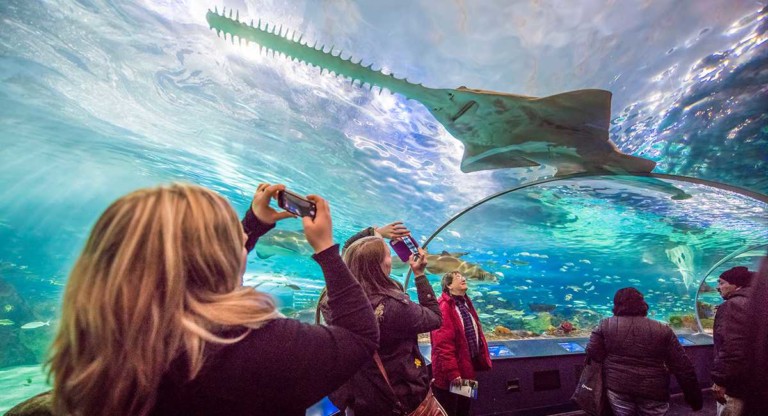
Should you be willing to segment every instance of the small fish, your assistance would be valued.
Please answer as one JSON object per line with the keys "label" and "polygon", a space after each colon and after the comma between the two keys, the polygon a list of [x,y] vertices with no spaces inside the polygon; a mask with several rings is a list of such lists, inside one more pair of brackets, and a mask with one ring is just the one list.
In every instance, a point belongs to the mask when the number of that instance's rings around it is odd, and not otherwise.
{"label": "small fish", "polygon": [[0,319],[0,326],[9,326],[14,325],[14,322],[12,320],[8,319]]}
{"label": "small fish", "polygon": [[294,284],[286,284],[285,286],[291,289],[296,290],[301,290],[301,289],[298,285]]}
{"label": "small fish", "polygon": [[566,294],[564,298],[565,301],[570,301],[572,299],[573,295],[571,294]]}
{"label": "small fish", "polygon": [[591,261],[586,259],[582,259],[578,261],[585,264],[591,264]]}
{"label": "small fish", "polygon": [[525,261],[519,260],[509,260],[510,263],[517,266],[525,266],[530,264],[530,263]]}
{"label": "small fish", "polygon": [[49,326],[50,324],[50,320],[44,322],[39,321],[35,321],[27,323],[21,326],[21,329],[33,329],[38,328],[44,326]]}
{"label": "small fish", "polygon": [[486,293],[489,295],[499,295],[502,293],[498,291],[491,291]]}

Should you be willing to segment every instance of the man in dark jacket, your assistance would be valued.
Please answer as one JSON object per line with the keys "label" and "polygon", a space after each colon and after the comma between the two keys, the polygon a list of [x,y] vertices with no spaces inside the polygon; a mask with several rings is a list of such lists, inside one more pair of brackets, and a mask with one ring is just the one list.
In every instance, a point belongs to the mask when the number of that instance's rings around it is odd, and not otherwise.
{"label": "man in dark jacket", "polygon": [[618,416],[633,415],[665,415],[669,408],[669,373],[674,374],[683,392],[686,401],[694,411],[700,410],[704,404],[694,368],[672,330],[662,323],[647,318],[648,306],[640,292],[636,288],[621,288],[614,296],[614,316],[601,321],[597,329],[593,331],[586,351],[589,358],[597,362],[603,363],[608,399],[614,414]]}
{"label": "man in dark jacket", "polygon": [[738,416],[744,413],[745,400],[751,389],[750,362],[749,358],[752,333],[749,320],[749,302],[751,291],[749,287],[753,274],[747,267],[739,266],[730,269],[722,273],[718,280],[717,289],[725,301],[718,307],[715,318],[713,331],[714,341],[714,362],[711,373],[713,381],[712,391],[718,403],[718,415],[725,416]]}

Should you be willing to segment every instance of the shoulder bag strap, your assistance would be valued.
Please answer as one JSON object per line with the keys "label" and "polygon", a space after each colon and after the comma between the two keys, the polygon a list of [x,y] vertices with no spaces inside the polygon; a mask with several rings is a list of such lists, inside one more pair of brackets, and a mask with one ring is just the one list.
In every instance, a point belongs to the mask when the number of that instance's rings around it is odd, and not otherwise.
{"label": "shoulder bag strap", "polygon": [[397,395],[392,387],[387,374],[380,357],[377,350],[377,352],[374,352],[373,358],[376,363],[378,368],[385,380],[396,402],[396,405],[401,409],[403,408],[401,403]]}

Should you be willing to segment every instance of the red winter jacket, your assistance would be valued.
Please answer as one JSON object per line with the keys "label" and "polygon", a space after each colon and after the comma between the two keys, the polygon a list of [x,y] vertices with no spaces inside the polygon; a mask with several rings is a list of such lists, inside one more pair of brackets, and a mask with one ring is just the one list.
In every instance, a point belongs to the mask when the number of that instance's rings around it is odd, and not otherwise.
{"label": "red winter jacket", "polygon": [[443,293],[438,301],[443,318],[441,327],[437,330],[430,333],[432,348],[431,356],[434,381],[436,387],[447,390],[451,381],[458,377],[469,379],[476,379],[476,371],[490,370],[491,366],[491,361],[487,343],[483,333],[481,324],[470,299],[466,299],[471,314],[476,322],[479,340],[479,354],[474,361],[470,358],[469,348],[464,331],[463,322],[453,299],[449,293]]}

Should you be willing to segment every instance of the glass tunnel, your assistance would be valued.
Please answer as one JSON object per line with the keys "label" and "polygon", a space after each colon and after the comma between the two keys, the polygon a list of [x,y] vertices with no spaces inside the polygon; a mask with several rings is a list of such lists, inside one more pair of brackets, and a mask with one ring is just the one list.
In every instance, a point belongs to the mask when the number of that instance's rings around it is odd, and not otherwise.
{"label": "glass tunnel", "polygon": [[432,265],[428,271],[438,274],[456,268],[463,270],[471,283],[471,293],[486,331],[496,339],[512,339],[555,336],[587,336],[600,319],[610,316],[614,292],[631,285],[644,293],[651,318],[667,323],[679,332],[693,333],[711,330],[714,308],[721,300],[715,289],[718,273],[736,265],[746,265],[754,270],[766,247],[758,245],[768,239],[768,197],[714,183],[664,175],[644,176],[604,176],[581,176],[543,181],[499,193],[469,207],[442,226],[427,241]]}
{"label": "glass tunnel", "polygon": [[[439,295],[442,274],[457,269],[468,277],[469,291],[488,339],[525,358],[575,359],[569,343],[584,343],[597,321],[611,315],[615,290],[633,285],[644,294],[652,317],[710,349],[713,313],[722,300],[715,288],[720,272],[741,264],[755,270],[768,249],[768,25],[768,8],[751,0],[686,2],[629,0],[447,2],[439,7],[428,1],[394,0],[388,2],[228,0],[214,1],[0,0],[0,414],[30,396],[51,389],[42,367],[61,320],[61,299],[73,267],[98,216],[116,199],[136,189],[174,182],[197,184],[219,192],[242,216],[260,182],[283,183],[296,194],[319,194],[331,202],[334,242],[342,244],[359,230],[401,220],[429,254],[428,279]],[[298,221],[291,218],[262,237],[248,258],[242,284],[270,294],[286,317],[312,323],[325,281]],[[255,40],[232,38],[232,10],[237,20],[255,20],[325,48],[311,52],[284,42],[282,51],[264,51]],[[393,255],[392,276],[416,299],[411,271]],[[607,160],[637,161],[646,173],[631,175]],[[551,98],[581,91],[593,100],[559,102]],[[599,121],[574,117],[582,105]],[[223,10],[216,27],[209,20],[209,10]],[[420,348],[429,349],[429,336],[422,333]],[[528,102],[550,103],[551,107],[525,107]],[[457,96],[472,98],[457,106]],[[519,135],[505,136],[520,125]]]}

